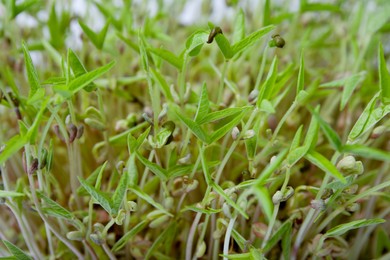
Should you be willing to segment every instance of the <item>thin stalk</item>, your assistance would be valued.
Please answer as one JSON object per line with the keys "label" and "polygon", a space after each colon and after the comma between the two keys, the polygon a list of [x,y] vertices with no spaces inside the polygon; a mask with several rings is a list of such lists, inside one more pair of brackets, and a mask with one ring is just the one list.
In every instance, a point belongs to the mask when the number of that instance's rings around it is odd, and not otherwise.
{"label": "thin stalk", "polygon": [[33,176],[29,173],[28,177],[30,185],[31,193],[33,200],[35,206],[42,220],[48,224],[48,226],[55,236],[63,243],[80,259],[84,259],[84,257],[75,246],[64,237],[52,226],[50,222],[43,213],[40,207],[38,199],[35,190]]}
{"label": "thin stalk", "polygon": [[113,253],[108,246],[107,243],[103,243],[102,246],[102,247],[109,258],[111,260],[115,260],[117,259]]}
{"label": "thin stalk", "polygon": [[39,259],[44,259],[43,255],[39,249],[34,238],[30,236],[34,233],[30,230],[32,229],[28,230],[27,229],[28,224],[23,221],[23,218],[20,217],[18,213],[15,206],[7,202],[5,204],[11,211],[15,217],[22,234],[25,241],[27,247],[32,254],[33,254],[34,258]]}
{"label": "thin stalk", "polygon": [[187,260],[191,260],[192,258],[192,247],[195,234],[197,226],[198,226],[202,213],[198,212],[197,213],[193,222],[191,226],[190,231],[188,235],[187,243],[186,248],[186,255],[185,259]]}
{"label": "thin stalk", "polygon": [[228,260],[227,256],[229,251],[229,243],[231,238],[231,234],[236,220],[237,216],[235,217],[230,219],[229,222],[225,235],[224,241],[223,254],[225,255],[223,259],[226,260]]}
{"label": "thin stalk", "polygon": [[[292,259],[295,260],[297,256],[298,250],[306,234],[310,228],[313,222],[316,215],[319,214],[319,211],[312,208],[309,211],[309,212],[301,226],[298,232],[293,249],[292,255]],[[326,173],[321,186],[320,189],[317,194],[316,199],[320,199],[323,194],[325,190],[325,188],[331,177],[329,173]]]}
{"label": "thin stalk", "polygon": [[[269,224],[267,232],[265,237],[262,243],[262,248],[265,246],[268,241],[269,237],[270,238],[274,225],[276,221],[277,216],[280,205],[280,202],[275,205],[272,218]],[[291,172],[289,166],[286,170],[286,175],[281,190],[282,194],[284,194],[289,181]]]}

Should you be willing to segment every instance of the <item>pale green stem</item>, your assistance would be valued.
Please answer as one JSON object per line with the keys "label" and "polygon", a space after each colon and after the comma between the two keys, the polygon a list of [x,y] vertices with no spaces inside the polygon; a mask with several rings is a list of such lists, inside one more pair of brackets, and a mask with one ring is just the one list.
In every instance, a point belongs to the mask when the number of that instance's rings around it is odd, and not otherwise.
{"label": "pale green stem", "polygon": [[229,251],[229,244],[231,236],[232,231],[237,217],[236,217],[229,219],[229,223],[225,234],[224,242],[223,253],[225,255],[223,259],[226,260],[228,260],[227,256]]}

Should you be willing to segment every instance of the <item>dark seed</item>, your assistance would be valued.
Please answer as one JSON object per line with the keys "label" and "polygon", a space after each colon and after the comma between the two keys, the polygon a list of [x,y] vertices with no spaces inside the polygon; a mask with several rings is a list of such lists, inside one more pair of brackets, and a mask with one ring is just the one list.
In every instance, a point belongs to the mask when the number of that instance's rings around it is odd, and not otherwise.
{"label": "dark seed", "polygon": [[222,29],[219,27],[214,27],[211,31],[209,35],[207,43],[209,44],[213,42],[214,39],[217,34],[223,34]]}

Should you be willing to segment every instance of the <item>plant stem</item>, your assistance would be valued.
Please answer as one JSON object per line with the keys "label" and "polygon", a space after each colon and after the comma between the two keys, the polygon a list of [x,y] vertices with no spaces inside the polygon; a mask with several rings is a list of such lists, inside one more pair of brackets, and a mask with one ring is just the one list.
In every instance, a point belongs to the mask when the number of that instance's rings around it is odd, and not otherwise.
{"label": "plant stem", "polygon": [[225,256],[227,256],[229,251],[229,243],[231,236],[232,231],[237,217],[236,217],[229,219],[229,222],[225,235],[223,251],[224,257],[224,258],[222,259],[227,260],[229,259]]}

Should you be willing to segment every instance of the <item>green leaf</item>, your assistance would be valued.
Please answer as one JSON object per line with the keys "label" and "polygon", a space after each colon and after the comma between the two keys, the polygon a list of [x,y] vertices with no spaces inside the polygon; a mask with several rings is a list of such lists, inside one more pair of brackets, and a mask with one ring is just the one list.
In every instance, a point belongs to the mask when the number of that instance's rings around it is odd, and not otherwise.
{"label": "green leaf", "polygon": [[342,79],[336,80],[319,85],[322,87],[336,87],[343,86],[343,92],[340,105],[340,111],[344,109],[345,106],[348,102],[353,92],[360,83],[364,80],[366,76],[366,73],[367,72],[363,71],[348,77]]}
{"label": "green leaf", "polygon": [[186,50],[189,56],[197,56],[199,53],[203,45],[207,42],[209,34],[205,31],[203,30],[199,30],[197,31],[196,31],[187,39],[186,44]]}
{"label": "green leaf", "polygon": [[129,180],[129,176],[127,171],[122,173],[120,180],[116,189],[112,197],[112,204],[111,206],[113,215],[114,214],[118,214],[120,208],[123,200],[125,197],[128,185]]}
{"label": "green leaf", "polygon": [[300,91],[304,90],[304,73],[305,69],[304,62],[304,54],[303,50],[302,50],[300,58],[300,64],[298,76],[297,85],[297,90],[296,95],[298,98],[298,94],[300,93]]}
{"label": "green leaf", "polygon": [[345,178],[347,182],[345,183],[340,182],[342,181],[336,180],[332,182],[327,184],[326,188],[328,189],[339,190],[346,188],[352,184],[354,180],[355,176],[351,175]]}
{"label": "green leaf", "polygon": [[[85,180],[89,185],[94,186],[95,184],[95,188],[100,189],[102,175],[107,165],[108,161],[105,161],[104,163],[94,170],[92,174]],[[88,194],[88,193],[83,186],[80,186],[77,190],[77,194],[83,196]]]}
{"label": "green leaf", "polygon": [[222,211],[222,209],[204,208],[200,208],[196,206],[198,205],[192,205],[188,206],[185,206],[181,211],[181,212],[188,211],[193,211],[195,212],[204,214],[209,215],[218,213]]}
{"label": "green leaf", "polygon": [[165,79],[161,74],[160,72],[151,67],[150,70],[152,72],[151,74],[154,80],[158,82],[162,92],[163,92],[164,95],[169,101],[174,102],[173,95],[172,97],[171,91],[168,84]]}
{"label": "green leaf", "polygon": [[137,157],[142,163],[143,164],[151,171],[163,181],[165,181],[167,180],[168,172],[160,166],[152,162],[151,162],[145,158],[137,151],[136,150]]}
{"label": "green leaf", "polygon": [[87,86],[92,82],[102,75],[109,71],[111,69],[112,69],[116,62],[114,61],[113,61],[103,66],[92,71],[86,73],[72,80],[67,87],[74,94]]}
{"label": "green leaf", "polygon": [[305,4],[301,6],[301,12],[315,12],[322,11],[337,12],[341,12],[340,8],[338,6],[330,4],[318,3],[305,3]]}
{"label": "green leaf", "polygon": [[346,152],[351,153],[355,155],[361,156],[365,158],[374,159],[382,161],[390,161],[390,154],[387,150],[386,152],[381,150],[357,144],[352,144],[354,145],[345,145],[343,148],[343,152]]}
{"label": "green leaf", "polygon": [[289,152],[290,152],[298,148],[300,144],[302,132],[303,132],[303,125],[300,125],[300,126],[296,132],[293,139],[291,143]]}
{"label": "green leaf", "polygon": [[[76,78],[87,73],[87,71],[82,63],[78,57],[73,51],[72,49],[68,49],[68,61],[71,68]],[[96,87],[97,86],[93,83],[89,83],[85,88],[85,90],[89,92],[93,91]]]}
{"label": "green leaf", "polygon": [[9,251],[16,259],[21,260],[31,260],[34,258],[32,258],[22,251],[21,249],[10,242],[4,239],[2,239],[2,241]]}
{"label": "green leaf", "polygon": [[[306,152],[311,148],[315,146],[316,144],[317,137],[319,128],[319,124],[314,115],[312,115],[312,116],[308,131],[307,131],[303,146],[306,150]],[[319,106],[316,111],[318,112],[319,110]]]}
{"label": "green leaf", "polygon": [[101,191],[92,186],[86,182],[86,181],[79,177],[80,178],[78,178],[81,184],[84,188],[98,203],[100,205],[111,215],[112,211],[111,205],[112,203],[110,197]]}
{"label": "green leaf", "polygon": [[13,155],[19,151],[29,140],[27,135],[25,136],[16,135],[9,139],[8,141],[5,145],[5,146],[4,150],[0,153],[0,165],[4,163],[7,160]]}
{"label": "green leaf", "polygon": [[390,102],[390,76],[388,71],[387,68],[386,62],[384,58],[383,48],[382,44],[379,44],[378,57],[378,61],[379,79],[381,94],[381,99],[383,104],[389,104]]}
{"label": "green leaf", "polygon": [[240,113],[236,115],[233,115],[230,121],[217,130],[210,136],[209,141],[211,143],[212,143],[218,140],[224,136],[235,126],[240,122],[245,115],[245,112],[249,110],[245,110]]}
{"label": "green leaf", "polygon": [[4,198],[11,197],[9,198],[18,197],[24,197],[25,195],[24,193],[14,192],[12,191],[0,190],[0,198]]}
{"label": "green leaf", "polygon": [[[283,236],[284,238],[290,229],[291,231],[292,226],[292,222],[290,221],[285,221],[280,227],[268,241],[266,245],[264,246],[263,251],[263,252],[267,252],[275,246],[277,242],[283,239]],[[289,259],[288,257],[287,259]]]}
{"label": "green leaf", "polygon": [[172,65],[181,71],[183,64],[184,61],[183,60],[181,57],[177,57],[176,55],[169,51],[165,49],[159,48],[149,48],[148,50],[154,54],[158,56]]}
{"label": "green leaf", "polygon": [[247,155],[249,160],[253,160],[254,156],[255,157],[257,145],[258,138],[257,135],[254,135],[254,136],[245,140],[245,146]]}
{"label": "green leaf", "polygon": [[259,177],[254,184],[254,186],[261,186],[265,184],[271,175],[280,165],[284,159],[287,153],[288,153],[288,149],[284,149],[277,155],[276,159],[271,162],[273,163],[268,164],[268,166],[260,173]]}
{"label": "green leaf", "polygon": [[74,217],[72,213],[63,207],[59,204],[48,197],[40,191],[37,191],[37,193],[38,197],[44,201],[44,204],[42,206],[42,210],[47,214],[52,216],[61,218],[69,220],[73,219]]}
{"label": "green leaf", "polygon": [[261,185],[258,185],[256,184],[252,186],[252,189],[258,200],[260,205],[263,210],[264,213],[267,218],[268,221],[271,221],[272,217],[273,208],[274,208],[271,197],[267,188]]}
{"label": "green leaf", "polygon": [[274,29],[275,27],[274,25],[270,25],[265,27],[264,27],[257,31],[249,35],[240,41],[232,45],[232,50],[234,54],[234,55],[245,50],[256,43],[256,41],[260,39],[263,36]]}
{"label": "green leaf", "polygon": [[83,31],[95,46],[97,48],[100,50],[102,49],[105,41],[106,36],[110,23],[110,19],[109,19],[101,30],[101,31],[97,33],[90,29],[90,27],[89,27],[80,20],[79,19],[79,24]]}
{"label": "green leaf", "polygon": [[162,205],[155,201],[154,201],[152,197],[151,197],[143,191],[138,188],[140,187],[130,187],[130,190],[136,194],[139,197],[147,202],[147,203],[160,210],[165,214],[170,216],[172,217],[173,215],[166,210]]}
{"label": "green leaf", "polygon": [[209,102],[207,88],[206,83],[203,83],[202,88],[201,94],[199,98],[198,106],[197,111],[195,117],[195,122],[199,124],[199,121],[203,120],[209,112]]}
{"label": "green leaf", "polygon": [[291,259],[290,255],[291,253],[291,249],[292,231],[292,225],[290,221],[290,225],[289,225],[285,235],[282,238],[282,250],[284,259]]}
{"label": "green leaf", "polygon": [[330,174],[337,179],[344,183],[346,183],[346,179],[344,177],[337,169],[329,160],[319,153],[315,151],[309,151],[311,152],[307,153],[305,157],[312,163],[318,167],[325,172],[326,172]]}
{"label": "green leaf", "polygon": [[234,55],[236,53],[234,53],[230,44],[227,38],[221,33],[220,33],[215,36],[215,41],[216,41],[218,46],[226,60],[227,60],[231,59]]}
{"label": "green leaf", "polygon": [[366,74],[367,73],[363,71],[348,78],[345,83],[341,100],[340,107],[340,111],[344,109],[345,106],[348,102],[353,92],[360,83],[365,79]]}
{"label": "green leaf", "polygon": [[209,143],[209,138],[205,132],[203,130],[199,124],[189,118],[182,115],[176,110],[175,111],[175,112],[178,117],[191,131],[194,135],[202,141],[206,143]]}
{"label": "green leaf", "polygon": [[[244,217],[246,219],[250,218],[249,217],[244,210],[235,203],[223,190],[220,186],[213,181],[212,180],[211,185],[215,191],[217,193],[222,197],[224,198],[227,204],[228,204]],[[211,176],[210,177],[211,179]]]}
{"label": "green leaf", "polygon": [[244,12],[241,7],[240,9],[237,13],[235,20],[234,27],[233,42],[238,42],[245,38],[245,16]]}
{"label": "green leaf", "polygon": [[26,135],[26,137],[31,144],[34,144],[38,134],[39,126],[40,123],[43,119],[43,114],[47,107],[49,100],[49,98],[45,98],[47,99],[43,99],[40,105],[40,109],[36,115],[33,123],[29,129]]}
{"label": "green leaf", "polygon": [[277,76],[277,71],[278,61],[277,56],[275,56],[271,65],[271,67],[268,73],[266,80],[261,88],[257,99],[256,105],[259,109],[263,99],[267,99],[270,100],[273,89],[274,88]]}
{"label": "green leaf", "polygon": [[132,187],[138,184],[138,172],[137,167],[135,162],[136,154],[134,153],[132,153],[129,158],[126,165],[127,171],[127,173],[129,177],[129,185]]}
{"label": "green leaf", "polygon": [[165,240],[169,239],[169,237],[175,236],[175,231],[177,223],[175,221],[171,221],[168,227],[165,228],[160,235],[156,238],[154,242],[149,248],[145,256],[145,259],[148,260],[152,255],[153,257],[154,252]]}
{"label": "green leaf", "polygon": [[338,225],[328,230],[324,235],[324,236],[329,237],[333,237],[342,235],[347,232],[351,230],[367,226],[380,224],[386,222],[384,219],[374,218],[376,219],[368,219],[370,220],[364,219],[358,220],[343,224]]}
{"label": "green leaf", "polygon": [[377,93],[370,101],[365,108],[363,112],[358,119],[350,132],[348,136],[348,140],[349,142],[353,142],[359,137],[365,133],[369,130],[378,122],[383,118],[389,113],[390,113],[390,104],[385,106],[381,106],[377,108],[375,108],[376,101],[377,101],[379,97],[379,93]]}
{"label": "green leaf", "polygon": [[22,49],[23,49],[25,63],[27,74],[29,84],[30,88],[29,94],[29,98],[31,98],[41,86],[40,85],[37,72],[32,61],[29,51],[25,43],[23,41],[22,45]]}
{"label": "green leaf", "polygon": [[127,242],[146,227],[147,227],[148,221],[149,220],[144,220],[140,222],[129,231],[120,238],[114,245],[112,249],[113,252],[116,252],[125,246]]}
{"label": "green leaf", "polygon": [[201,120],[199,120],[198,124],[201,125],[207,123],[212,122],[223,119],[224,118],[235,115],[247,109],[252,108],[252,106],[245,106],[243,107],[235,107],[227,108],[222,110],[209,113]]}
{"label": "green leaf", "polygon": [[269,0],[265,0],[264,3],[263,20],[263,26],[265,26],[271,24],[271,15],[272,11],[271,6],[271,1]]}
{"label": "green leaf", "polygon": [[259,107],[259,111],[265,112],[269,114],[274,114],[276,111],[273,105],[269,100],[265,99],[264,98],[261,102],[260,106]]}
{"label": "green leaf", "polygon": [[138,138],[139,139],[135,139],[135,137],[130,133],[128,133],[127,142],[129,153],[135,153],[143,143],[149,134],[151,129],[150,125]]}
{"label": "green leaf", "polygon": [[329,124],[322,119],[318,112],[315,111],[310,109],[311,112],[314,116],[318,122],[327,139],[330,143],[336,150],[340,152],[342,148],[342,145],[341,140],[337,133],[329,126]]}

